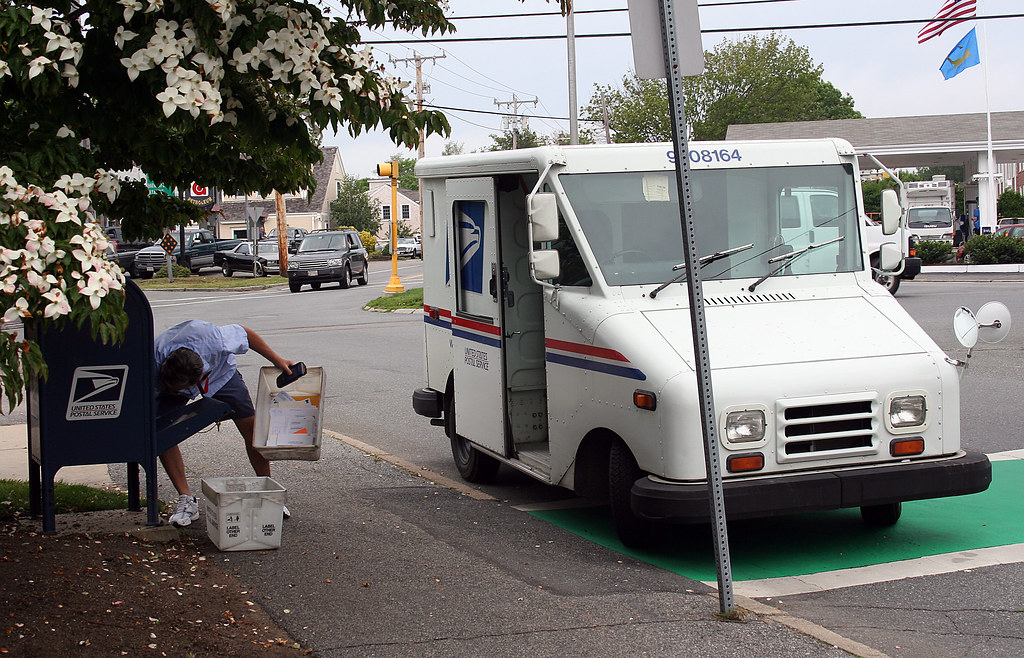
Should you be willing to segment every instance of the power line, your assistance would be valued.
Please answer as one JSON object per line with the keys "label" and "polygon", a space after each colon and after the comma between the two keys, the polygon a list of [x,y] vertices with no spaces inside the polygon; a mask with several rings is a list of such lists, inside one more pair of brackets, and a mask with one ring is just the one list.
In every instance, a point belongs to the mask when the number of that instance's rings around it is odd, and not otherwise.
{"label": "power line", "polygon": [[[881,21],[871,21],[844,23],[830,23],[799,25],[701,29],[702,34],[775,31],[791,31],[795,30],[886,26],[928,23],[933,21],[932,17],[927,19],[908,19]],[[511,36],[448,38],[438,39],[401,39],[385,41],[363,41],[364,44],[373,45],[384,43],[404,44],[409,43],[428,43],[432,44],[449,43],[548,40],[565,40],[567,35],[535,35],[531,36]],[[632,33],[626,32],[611,33],[577,34],[575,38],[597,38],[630,37]],[[975,16],[970,20],[995,20],[1015,18],[1024,18],[1024,13],[984,16]]]}

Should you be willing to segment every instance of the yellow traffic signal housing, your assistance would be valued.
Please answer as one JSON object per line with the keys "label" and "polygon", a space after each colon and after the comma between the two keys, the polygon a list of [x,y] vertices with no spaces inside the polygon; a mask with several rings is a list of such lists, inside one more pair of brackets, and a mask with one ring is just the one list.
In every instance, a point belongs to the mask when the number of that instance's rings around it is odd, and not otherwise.
{"label": "yellow traffic signal housing", "polygon": [[383,163],[377,165],[377,172],[379,176],[394,178],[399,178],[399,163],[394,161],[391,162]]}

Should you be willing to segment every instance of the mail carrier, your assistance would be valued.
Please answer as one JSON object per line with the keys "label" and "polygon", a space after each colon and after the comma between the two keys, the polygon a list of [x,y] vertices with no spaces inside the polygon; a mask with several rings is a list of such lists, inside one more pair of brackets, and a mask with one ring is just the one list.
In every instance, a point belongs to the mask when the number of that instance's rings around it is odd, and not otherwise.
{"label": "mail carrier", "polygon": [[[710,518],[687,286],[673,147],[669,144],[552,147],[421,159],[415,171],[422,181],[426,387],[413,393],[414,409],[445,428],[460,474],[471,482],[486,481],[504,463],[545,482],[609,500],[619,537],[630,546],[646,543],[656,522],[703,522]],[[987,457],[961,450],[958,368],[872,276],[862,245],[863,208],[856,157],[850,143],[833,139],[690,144],[692,212],[701,259],[707,330],[727,515],[734,519],[859,506],[868,524],[895,524],[903,501],[978,492],[987,488],[992,474]],[[886,197],[885,231],[894,233],[901,213],[894,194]],[[895,240],[882,251],[882,269],[897,270],[901,251]]]}

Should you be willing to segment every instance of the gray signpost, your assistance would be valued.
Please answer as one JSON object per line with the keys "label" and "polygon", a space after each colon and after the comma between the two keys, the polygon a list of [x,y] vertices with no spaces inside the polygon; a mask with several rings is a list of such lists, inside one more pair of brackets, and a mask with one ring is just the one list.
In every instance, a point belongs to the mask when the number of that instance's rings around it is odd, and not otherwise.
{"label": "gray signpost", "polygon": [[703,53],[696,0],[628,0],[636,72],[642,77],[667,79],[672,120],[678,193],[682,228],[696,370],[709,490],[709,501],[712,513],[720,605],[722,616],[733,617],[736,613],[733,592],[723,485],[719,456],[701,272],[693,219],[688,144],[682,80],[684,76],[700,74],[703,70]]}

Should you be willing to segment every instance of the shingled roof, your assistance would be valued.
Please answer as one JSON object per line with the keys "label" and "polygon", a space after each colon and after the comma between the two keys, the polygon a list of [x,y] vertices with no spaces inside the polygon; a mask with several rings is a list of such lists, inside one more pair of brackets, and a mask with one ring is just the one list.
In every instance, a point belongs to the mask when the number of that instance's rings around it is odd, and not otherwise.
{"label": "shingled roof", "polygon": [[[338,147],[324,147],[320,149],[323,154],[322,161],[313,166],[313,174],[316,185],[313,195],[311,199],[304,194],[299,197],[285,198],[286,214],[306,214],[324,212],[324,202],[328,189],[328,185],[335,160],[338,156]],[[245,222],[245,202],[236,200],[222,202],[220,206],[226,220],[230,222]],[[266,212],[270,214],[275,213],[274,199],[271,195],[269,199],[251,198],[248,203],[252,206],[263,206]]]}

